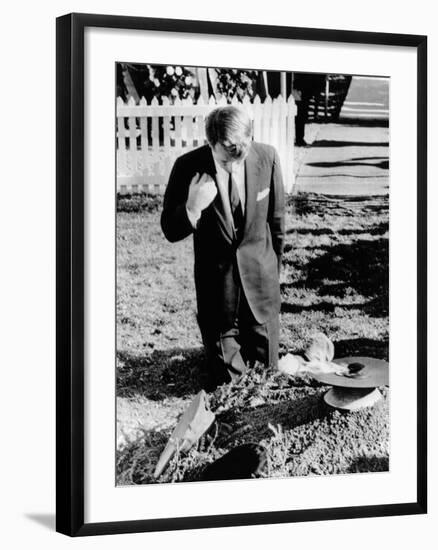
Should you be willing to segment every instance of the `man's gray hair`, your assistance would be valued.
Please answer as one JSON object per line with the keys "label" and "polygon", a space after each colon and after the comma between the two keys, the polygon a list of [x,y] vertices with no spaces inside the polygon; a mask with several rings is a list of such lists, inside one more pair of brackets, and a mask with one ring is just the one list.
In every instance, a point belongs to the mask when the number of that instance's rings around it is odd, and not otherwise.
{"label": "man's gray hair", "polygon": [[252,134],[252,121],[248,114],[244,109],[231,105],[219,107],[210,112],[206,118],[205,125],[206,136],[210,145],[214,147],[218,142],[223,143],[230,139],[240,138],[247,139],[251,138]]}

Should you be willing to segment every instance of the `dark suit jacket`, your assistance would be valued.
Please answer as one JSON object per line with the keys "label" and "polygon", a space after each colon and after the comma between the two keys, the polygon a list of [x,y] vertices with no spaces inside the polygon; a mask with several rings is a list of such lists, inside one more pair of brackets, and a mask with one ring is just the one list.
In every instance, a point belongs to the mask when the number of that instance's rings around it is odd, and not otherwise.
{"label": "dark suit jacket", "polygon": [[244,231],[240,242],[236,243],[228,199],[223,200],[219,191],[211,205],[204,210],[195,230],[189,221],[186,210],[186,203],[190,182],[195,173],[207,172],[216,182],[216,170],[211,150],[208,144],[179,157],[174,164],[165,193],[161,223],[164,234],[169,241],[176,242],[194,232],[195,278],[199,321],[201,326],[206,323],[221,330],[230,328],[236,308],[236,282],[240,279],[247,301],[256,320],[261,324],[280,312],[279,270],[284,238],[284,189],[278,155],[272,146],[253,142],[245,161],[245,174],[246,196]]}

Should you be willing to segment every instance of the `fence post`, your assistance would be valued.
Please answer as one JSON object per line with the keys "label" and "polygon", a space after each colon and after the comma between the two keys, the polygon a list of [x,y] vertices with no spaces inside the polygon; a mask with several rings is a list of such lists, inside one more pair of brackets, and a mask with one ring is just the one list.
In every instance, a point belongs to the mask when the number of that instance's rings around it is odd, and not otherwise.
{"label": "fence post", "polygon": [[259,96],[260,95],[256,95],[253,102],[253,133],[255,141],[262,141],[262,115],[261,100]]}
{"label": "fence post", "polygon": [[[142,168],[141,172],[144,180],[144,176],[147,169],[148,163],[148,131],[147,116],[139,116],[140,126],[140,150],[141,166]],[[146,99],[142,97],[139,105],[142,110],[138,113],[141,115],[144,111],[146,114],[147,103]],[[144,192],[146,190],[144,182],[140,186]]]}
{"label": "fence post", "polygon": [[261,107],[262,107],[262,132],[261,141],[266,143],[270,143],[271,139],[270,131],[271,129],[270,121],[272,109],[272,98],[268,95],[265,100]]}
{"label": "fence post", "polygon": [[[175,129],[174,136],[175,148],[179,150],[180,149],[182,148],[182,134],[181,119],[181,115],[179,114],[175,114],[174,119],[174,125]],[[177,97],[174,102],[174,107],[179,107],[183,104],[182,103],[179,97]]]}
{"label": "fence post", "polygon": [[[195,135],[196,143],[198,147],[204,144],[205,138],[205,132],[204,115],[198,114],[195,118]],[[201,95],[198,99],[197,105],[200,107],[204,107],[206,104]]]}
{"label": "fence post", "polygon": [[[194,147],[193,142],[193,117],[189,115],[185,115],[183,118],[183,136],[185,139],[185,149],[191,149]],[[183,101],[183,105],[189,106],[193,104],[192,99],[189,97]]]}
{"label": "fence post", "polygon": [[[287,107],[285,97],[279,95],[279,111],[278,115],[279,135],[278,137],[279,141],[279,154],[284,175],[286,179],[288,169],[289,155],[288,155],[286,138],[287,126]],[[289,185],[285,178],[285,186]]]}
{"label": "fence post", "polygon": [[[137,135],[136,120],[135,116],[128,116],[129,138],[129,145],[128,164],[134,174],[138,172],[137,147]],[[136,105],[134,98],[130,97],[128,101],[128,107],[135,107]]]}
{"label": "fence post", "polygon": [[297,109],[293,95],[291,94],[288,99],[287,104],[287,113],[286,146],[288,154],[288,158],[286,174],[286,183],[286,192],[294,194],[295,186],[294,159],[295,137],[295,120]]}
{"label": "fence post", "polygon": [[[125,138],[126,134],[125,129],[125,120],[123,116],[117,116],[117,167],[120,168],[120,172],[125,173],[127,172],[126,151],[126,145]],[[121,97],[117,97],[117,113],[121,112],[120,111],[120,107],[125,105]]]}
{"label": "fence post", "polygon": [[[171,117],[166,114],[163,118],[163,146],[165,150],[170,149],[171,145],[170,136],[170,127]],[[167,110],[169,108],[170,104],[168,97],[164,96],[161,98],[163,107],[167,108],[165,112],[165,113],[169,112]]]}

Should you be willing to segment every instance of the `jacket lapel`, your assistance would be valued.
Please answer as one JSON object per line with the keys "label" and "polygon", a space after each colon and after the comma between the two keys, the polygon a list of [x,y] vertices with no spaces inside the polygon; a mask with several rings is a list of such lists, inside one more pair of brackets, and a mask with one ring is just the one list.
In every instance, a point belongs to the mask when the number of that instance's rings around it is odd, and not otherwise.
{"label": "jacket lapel", "polygon": [[234,235],[234,230],[230,206],[228,197],[223,195],[223,189],[218,185],[216,169],[212,153],[210,148],[207,144],[205,172],[214,179],[218,192],[212,204],[212,207],[218,219],[224,237],[230,242],[232,242]]}
{"label": "jacket lapel", "polygon": [[245,179],[246,199],[244,228],[243,239],[248,233],[248,229],[253,219],[256,207],[256,199],[258,188],[260,167],[259,158],[252,145],[245,161]]}

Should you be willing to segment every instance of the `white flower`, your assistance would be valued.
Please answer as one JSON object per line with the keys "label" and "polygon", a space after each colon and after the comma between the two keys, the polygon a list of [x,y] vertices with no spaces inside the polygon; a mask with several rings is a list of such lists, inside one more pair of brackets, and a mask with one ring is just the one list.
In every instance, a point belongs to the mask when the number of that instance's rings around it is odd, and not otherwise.
{"label": "white flower", "polygon": [[186,76],[185,79],[185,83],[186,85],[190,85],[191,84],[193,80],[191,76]]}
{"label": "white flower", "polygon": [[177,76],[178,76],[182,75],[182,71],[183,72],[181,67],[179,66],[178,65],[175,69],[175,72]]}
{"label": "white flower", "polygon": [[302,367],[305,361],[299,356],[288,353],[284,356],[278,361],[278,370],[284,374],[291,376],[296,376],[298,372]]}
{"label": "white flower", "polygon": [[325,361],[332,362],[334,355],[334,346],[330,339],[325,335],[325,334],[318,332],[320,333],[316,333],[310,345],[305,352],[306,357],[310,361],[316,360],[317,361]]}
{"label": "white flower", "polygon": [[174,67],[170,66],[167,66],[166,69],[166,73],[170,76],[172,76],[174,73],[175,72]]}

